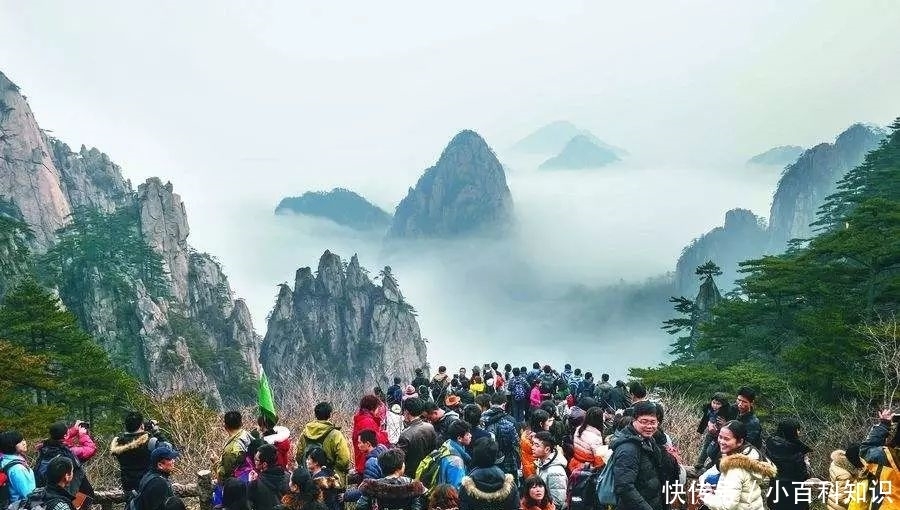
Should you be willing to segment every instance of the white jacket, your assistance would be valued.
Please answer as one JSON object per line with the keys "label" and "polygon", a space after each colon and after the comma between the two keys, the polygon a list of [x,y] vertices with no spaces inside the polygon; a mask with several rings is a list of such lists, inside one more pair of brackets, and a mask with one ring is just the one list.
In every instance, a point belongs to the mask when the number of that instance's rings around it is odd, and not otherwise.
{"label": "white jacket", "polygon": [[761,460],[761,456],[755,447],[747,446],[739,453],[730,454],[722,458],[719,466],[721,474],[714,492],[702,498],[704,503],[710,510],[765,510],[765,493],[762,486],[768,483],[768,479],[773,478],[777,472],[775,466],[767,460]]}

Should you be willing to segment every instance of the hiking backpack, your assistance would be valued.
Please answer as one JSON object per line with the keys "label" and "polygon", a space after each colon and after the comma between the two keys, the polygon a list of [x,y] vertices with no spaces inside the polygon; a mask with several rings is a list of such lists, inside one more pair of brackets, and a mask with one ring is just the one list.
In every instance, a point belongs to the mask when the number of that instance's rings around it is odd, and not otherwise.
{"label": "hiking backpack", "polygon": [[568,481],[568,510],[596,510],[600,507],[597,497],[597,489],[598,479],[601,472],[602,468],[576,469],[571,475]]}
{"label": "hiking backpack", "polygon": [[131,491],[130,498],[125,506],[125,510],[141,510],[140,501],[141,494],[142,494],[149,482],[155,478],[161,478],[162,476],[153,472],[149,472],[144,475],[140,481],[137,489]]}
{"label": "hiking backpack", "polygon": [[510,388],[509,388],[514,400],[519,401],[523,401],[528,398],[527,383],[521,376],[515,376],[510,382]]}
{"label": "hiking backpack", "polygon": [[50,510],[62,499],[56,498],[49,498],[44,488],[37,488],[24,499],[19,500],[5,508],[9,510]]}
{"label": "hiking backpack", "polygon": [[557,378],[551,373],[549,374],[545,373],[540,376],[540,389],[541,393],[546,394],[551,394],[556,386]]}
{"label": "hiking backpack", "polygon": [[312,439],[305,435],[303,437],[305,441],[305,446],[303,451],[301,460],[302,462],[301,467],[306,468],[306,460],[309,453],[315,448],[322,448],[326,455],[326,457],[331,464],[332,469],[335,460],[331,456],[328,451],[324,448],[324,444],[327,439],[336,429],[335,427],[331,427],[327,432],[315,440]]}
{"label": "hiking backpack", "polygon": [[5,509],[10,506],[11,500],[10,482],[9,475],[9,470],[13,467],[17,465],[25,466],[25,462],[18,459],[14,459],[5,465],[0,472],[0,509]]}
{"label": "hiking backpack", "polygon": [[489,424],[485,424],[484,428],[496,442],[498,446],[498,462],[503,462],[507,453],[514,452],[516,448],[518,439],[515,424],[509,419],[504,419],[509,416],[504,413]]}
{"label": "hiking backpack", "polygon": [[604,465],[597,478],[596,493],[596,502],[602,507],[609,505],[617,505],[617,498],[615,494],[614,468],[615,454],[614,452],[608,462]]}
{"label": "hiking backpack", "polygon": [[415,479],[418,480],[429,489],[435,486],[440,470],[442,459],[454,454],[446,442],[439,447],[431,452],[422,459],[416,469],[415,475]]}

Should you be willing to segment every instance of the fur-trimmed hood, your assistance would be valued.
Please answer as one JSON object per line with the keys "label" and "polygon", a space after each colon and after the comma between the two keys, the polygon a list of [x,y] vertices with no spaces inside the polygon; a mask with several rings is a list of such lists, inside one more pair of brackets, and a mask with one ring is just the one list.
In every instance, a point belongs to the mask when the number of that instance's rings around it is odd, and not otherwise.
{"label": "fur-trimmed hood", "polygon": [[419,481],[403,476],[399,477],[389,477],[378,479],[368,479],[363,481],[359,486],[359,490],[365,495],[372,498],[382,500],[401,500],[424,495],[427,492],[425,486]]}
{"label": "fur-trimmed hood", "polygon": [[498,469],[496,470],[503,474],[502,480],[499,484],[487,483],[491,479],[482,480],[482,477],[478,476],[480,471],[490,471],[492,468],[486,469],[477,469],[472,471],[471,476],[465,476],[462,480],[461,487],[465,488],[469,495],[473,498],[478,500],[495,502],[504,501],[512,492],[515,488],[515,483],[513,475],[509,474],[504,474]]}
{"label": "fur-trimmed hood", "polygon": [[742,469],[758,479],[766,479],[775,477],[777,473],[777,469],[771,462],[761,459],[758,451],[754,448],[744,449],[741,453],[731,454],[723,457],[720,462],[719,469],[723,474],[732,469]]}
{"label": "fur-trimmed hood", "polygon": [[151,435],[147,432],[139,432],[137,433],[128,433],[115,437],[110,444],[110,453],[117,456],[122,454],[128,451],[138,449],[146,446]]}
{"label": "fur-trimmed hood", "polygon": [[830,457],[831,461],[838,467],[843,469],[851,473],[855,473],[860,470],[853,466],[850,462],[846,454],[845,450],[839,449],[831,452]]}

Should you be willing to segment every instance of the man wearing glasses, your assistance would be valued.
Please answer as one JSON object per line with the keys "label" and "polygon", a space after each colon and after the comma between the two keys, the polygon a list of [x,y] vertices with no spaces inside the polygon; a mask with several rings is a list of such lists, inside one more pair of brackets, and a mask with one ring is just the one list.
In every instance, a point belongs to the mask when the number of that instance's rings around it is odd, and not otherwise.
{"label": "man wearing glasses", "polygon": [[610,446],[613,450],[612,463],[615,492],[618,499],[617,510],[663,510],[662,463],[662,452],[653,437],[659,425],[656,405],[648,401],[638,401],[633,406],[633,421],[618,433]]}

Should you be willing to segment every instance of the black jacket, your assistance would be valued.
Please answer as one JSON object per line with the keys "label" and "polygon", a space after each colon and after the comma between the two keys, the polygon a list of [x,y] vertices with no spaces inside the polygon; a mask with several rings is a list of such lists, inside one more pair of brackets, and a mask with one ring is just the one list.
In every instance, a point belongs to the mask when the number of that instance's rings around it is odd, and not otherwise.
{"label": "black jacket", "polygon": [[[73,464],[73,478],[68,487],[68,491],[73,494],[79,491],[86,478],[86,476],[80,461],[70,449],[61,441],[46,439],[38,448],[38,457],[36,466],[43,461],[48,461],[57,456],[61,456],[69,459]],[[36,486],[41,487],[47,485],[46,480],[39,479],[36,472]],[[91,487],[89,483],[85,487],[87,488]],[[86,489],[84,492],[89,493]]]}
{"label": "black jacket", "polygon": [[127,495],[131,490],[136,490],[141,479],[150,469],[150,460],[151,446],[155,446],[159,440],[147,432],[121,434],[113,439],[110,445],[110,452],[118,461],[120,468],[120,480],[123,490]]}
{"label": "black jacket", "polygon": [[363,481],[358,488],[363,493],[356,506],[357,510],[369,510],[373,508],[388,509],[421,510],[425,506],[424,499],[426,488],[420,481],[405,477],[387,477],[376,480],[368,479]]}
{"label": "black jacket", "polygon": [[787,481],[804,481],[809,478],[807,466],[804,458],[811,450],[809,446],[798,440],[789,440],[779,436],[772,436],[766,440],[766,453],[768,457],[777,468],[777,479]]}
{"label": "black jacket", "polygon": [[747,427],[747,434],[746,441],[760,450],[762,449],[762,429],[761,424],[754,411],[751,411],[742,415],[737,415],[735,419],[740,421]]}
{"label": "black jacket", "polygon": [[418,466],[422,459],[438,446],[434,427],[430,423],[424,422],[421,418],[417,418],[401,433],[397,446],[405,452],[405,475],[410,478],[415,478],[415,473]]}
{"label": "black jacket", "polygon": [[471,471],[468,476],[463,478],[459,492],[459,510],[517,510],[519,506],[518,496],[513,475],[504,473],[499,467],[494,466],[489,468],[477,468]]}
{"label": "black jacket", "polygon": [[46,504],[46,510],[75,510],[72,502],[75,496],[65,489],[60,487],[57,485],[50,485],[45,488],[45,493],[44,500]]}
{"label": "black jacket", "polygon": [[[710,412],[713,410],[711,406],[708,402],[703,408],[697,428],[697,433],[702,434],[706,432]],[[726,422],[735,419],[736,411],[732,406],[726,404],[719,408],[719,409],[716,413],[717,417],[721,417]]]}
{"label": "black jacket", "polygon": [[615,436],[610,445],[613,450],[612,456],[615,493],[618,499],[617,510],[660,510],[664,507],[663,500],[662,452],[656,442],[652,438],[646,439],[639,435],[630,423]]}
{"label": "black jacket", "polygon": [[284,470],[277,466],[260,473],[258,478],[250,483],[247,490],[248,501],[253,510],[271,510],[281,503],[281,497],[289,491],[288,480]]}
{"label": "black jacket", "polygon": [[147,478],[143,490],[140,491],[138,505],[139,510],[161,510],[166,500],[174,495],[169,478],[169,473],[163,472],[155,468],[145,474],[141,481],[144,482],[144,478]]}

